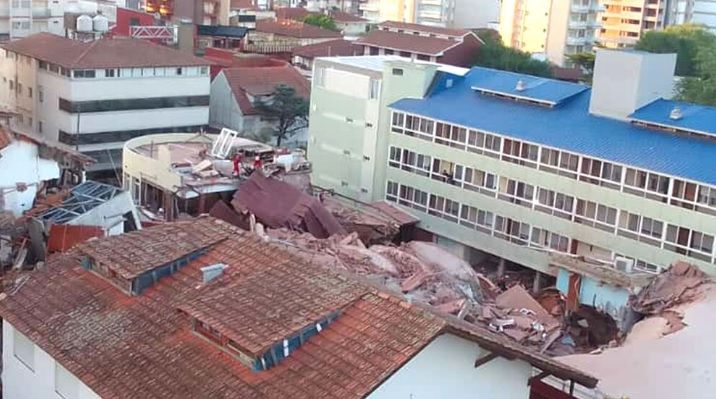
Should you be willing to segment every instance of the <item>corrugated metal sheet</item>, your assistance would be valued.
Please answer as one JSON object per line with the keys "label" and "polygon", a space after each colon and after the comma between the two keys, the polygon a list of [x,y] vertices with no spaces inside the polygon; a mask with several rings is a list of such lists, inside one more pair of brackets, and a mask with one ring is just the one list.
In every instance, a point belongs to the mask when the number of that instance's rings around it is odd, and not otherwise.
{"label": "corrugated metal sheet", "polygon": [[[603,159],[711,184],[716,184],[716,142],[639,127],[627,122],[589,115],[588,108],[591,90],[585,90],[555,108],[526,104],[479,94],[470,89],[492,74],[481,68],[474,68],[463,78],[442,74],[430,95],[424,99],[403,99],[391,104],[392,108],[507,136]],[[452,88],[446,88],[447,79],[453,79]],[[716,127],[716,117],[709,123]]]}
{"label": "corrugated metal sheet", "polygon": [[104,232],[102,228],[97,226],[73,225],[69,225],[53,224],[50,228],[48,242],[48,252],[52,253],[57,252],[64,252],[71,248],[78,243],[84,242],[91,238],[98,237],[104,237]]}
{"label": "corrugated metal sheet", "polygon": [[[650,123],[716,136],[716,108],[671,100],[659,99],[648,104],[639,109],[629,117],[633,119]],[[682,118],[678,119],[674,119],[670,118],[670,112],[676,108],[680,109]]]}

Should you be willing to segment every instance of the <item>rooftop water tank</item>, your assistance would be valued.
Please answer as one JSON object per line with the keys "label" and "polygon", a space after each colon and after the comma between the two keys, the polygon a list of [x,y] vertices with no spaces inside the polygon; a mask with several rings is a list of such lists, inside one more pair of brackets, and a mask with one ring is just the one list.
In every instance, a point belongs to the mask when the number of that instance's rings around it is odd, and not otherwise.
{"label": "rooftop water tank", "polygon": [[97,32],[108,32],[109,28],[109,23],[108,18],[103,15],[99,14],[92,19],[93,23],[93,30]]}
{"label": "rooftop water tank", "polygon": [[82,15],[78,17],[77,16],[76,24],[76,28],[77,32],[92,32],[93,30],[93,21],[91,17],[87,15]]}

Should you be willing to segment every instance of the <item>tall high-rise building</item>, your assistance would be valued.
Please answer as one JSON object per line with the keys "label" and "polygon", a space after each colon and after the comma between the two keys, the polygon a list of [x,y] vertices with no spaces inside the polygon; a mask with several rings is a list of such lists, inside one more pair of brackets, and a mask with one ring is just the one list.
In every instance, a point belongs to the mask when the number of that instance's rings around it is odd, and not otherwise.
{"label": "tall high-rise building", "polygon": [[359,7],[365,18],[376,23],[387,21],[405,22],[438,27],[467,29],[487,27],[489,23],[496,22],[499,15],[499,0],[366,0]]}
{"label": "tall high-rise building", "polygon": [[551,62],[561,66],[566,63],[566,55],[583,52],[591,50],[595,40],[595,31],[599,25],[597,16],[600,8],[597,0],[574,0],[570,1],[560,0],[504,0],[501,7],[500,18],[500,34],[505,45],[537,55],[541,55]]}
{"label": "tall high-rise building", "polygon": [[621,48],[634,46],[644,32],[650,30],[663,28],[667,23],[667,13],[668,9],[666,0],[602,0],[603,10],[600,16],[601,20],[601,28],[598,35],[599,43],[608,48]]}
{"label": "tall high-rise building", "polygon": [[704,25],[712,31],[716,33],[716,3],[712,0],[676,0],[669,2],[667,14],[667,23],[670,25],[677,25],[689,23]]}

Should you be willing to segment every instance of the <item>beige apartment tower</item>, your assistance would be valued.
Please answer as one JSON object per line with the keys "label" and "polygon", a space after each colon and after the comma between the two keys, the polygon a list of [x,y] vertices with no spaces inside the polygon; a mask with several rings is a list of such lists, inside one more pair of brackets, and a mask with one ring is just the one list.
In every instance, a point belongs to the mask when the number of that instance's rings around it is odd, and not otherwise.
{"label": "beige apartment tower", "polygon": [[600,9],[598,0],[504,0],[501,6],[499,31],[503,42],[507,46],[531,53],[538,58],[543,58],[560,66],[565,66],[567,62],[567,55],[591,50],[595,42],[595,34],[599,26],[598,13]]}
{"label": "beige apartment tower", "polygon": [[599,43],[608,48],[622,48],[634,46],[644,32],[655,29],[663,29],[667,21],[666,16],[668,9],[666,0],[602,0],[603,10],[600,15],[601,21],[601,28],[598,34]]}

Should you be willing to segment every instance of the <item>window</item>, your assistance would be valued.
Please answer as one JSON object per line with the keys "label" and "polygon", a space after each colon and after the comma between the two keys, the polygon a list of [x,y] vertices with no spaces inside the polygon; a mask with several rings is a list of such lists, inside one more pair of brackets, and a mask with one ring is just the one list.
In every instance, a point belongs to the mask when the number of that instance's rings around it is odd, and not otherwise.
{"label": "window", "polygon": [[183,71],[183,68],[179,67],[180,68],[176,68],[176,75],[182,75]]}
{"label": "window", "polygon": [[380,90],[380,81],[375,79],[371,79],[370,81],[369,94],[369,98],[371,99],[375,99],[379,98]]}
{"label": "window", "polygon": [[18,82],[17,82],[16,86],[17,88],[17,92],[20,94],[24,93],[23,92],[23,88],[22,83]]}
{"label": "window", "polygon": [[73,73],[74,78],[95,78],[95,70],[74,70]]}
{"label": "window", "polygon": [[13,329],[13,353],[15,357],[32,371],[34,371],[34,343],[31,341],[16,329]]}
{"label": "window", "polygon": [[386,195],[386,199],[387,199],[394,202],[397,201],[398,189],[398,184],[394,182],[388,180],[387,184]]}
{"label": "window", "polygon": [[28,97],[31,98],[33,97],[33,89],[30,87],[28,87]]}
{"label": "window", "polygon": [[42,121],[38,121],[38,131],[39,133],[43,133],[43,123]]}
{"label": "window", "polygon": [[118,75],[116,70],[114,69],[105,69],[105,77],[117,77]]}
{"label": "window", "polygon": [[144,98],[105,100],[72,102],[63,98],[59,98],[59,108],[64,111],[72,113],[83,112],[81,113],[133,110],[183,107],[204,106],[209,106],[209,96],[182,96],[180,97],[164,97]]}
{"label": "window", "polygon": [[575,221],[587,225],[606,231],[613,232],[616,224],[617,210],[618,209],[609,207],[590,201],[579,199],[577,201]]}
{"label": "window", "polygon": [[79,380],[62,366],[57,362],[55,362],[55,392],[64,399],[74,399],[79,397]]}
{"label": "window", "polygon": [[693,230],[690,244],[690,248],[709,254],[713,252],[714,237],[710,235],[695,231]]}
{"label": "window", "polygon": [[403,74],[403,69],[397,68],[393,68],[392,71],[392,75],[397,76],[402,76]]}
{"label": "window", "polygon": [[201,76],[205,76],[208,75],[208,67],[204,66],[200,67],[200,74]]}

